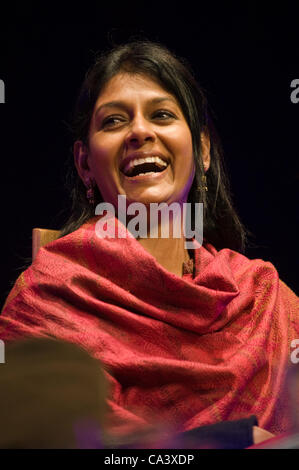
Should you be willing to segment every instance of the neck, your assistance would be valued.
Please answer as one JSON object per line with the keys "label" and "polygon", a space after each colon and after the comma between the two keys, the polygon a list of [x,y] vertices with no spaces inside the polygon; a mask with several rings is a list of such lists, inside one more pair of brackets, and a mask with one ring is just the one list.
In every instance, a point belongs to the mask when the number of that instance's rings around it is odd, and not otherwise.
{"label": "neck", "polygon": [[156,223],[148,224],[148,235],[146,238],[140,237],[137,238],[138,242],[167,270],[179,276],[183,276],[183,263],[189,260],[190,258],[188,251],[185,247],[185,238],[183,230],[183,219],[181,216],[182,212],[173,215],[171,211],[169,219],[159,217]]}

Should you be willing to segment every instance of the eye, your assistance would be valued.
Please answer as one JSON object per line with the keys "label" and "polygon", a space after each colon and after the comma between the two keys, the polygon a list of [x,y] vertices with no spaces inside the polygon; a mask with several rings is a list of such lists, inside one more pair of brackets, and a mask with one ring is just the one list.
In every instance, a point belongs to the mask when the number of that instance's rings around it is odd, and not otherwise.
{"label": "eye", "polygon": [[109,128],[116,127],[123,122],[124,122],[125,119],[121,116],[117,115],[113,116],[110,116],[104,119],[102,123],[102,128]]}
{"label": "eye", "polygon": [[170,119],[176,119],[175,115],[172,113],[168,111],[164,110],[159,110],[155,112],[153,116],[164,121]]}

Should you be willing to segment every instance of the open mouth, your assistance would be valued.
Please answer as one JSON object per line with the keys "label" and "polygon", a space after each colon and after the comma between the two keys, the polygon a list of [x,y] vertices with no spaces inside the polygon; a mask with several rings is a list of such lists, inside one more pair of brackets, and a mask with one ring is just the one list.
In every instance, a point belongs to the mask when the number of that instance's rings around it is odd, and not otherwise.
{"label": "open mouth", "polygon": [[132,177],[154,173],[160,173],[164,171],[168,167],[168,163],[164,161],[159,157],[146,157],[148,158],[143,158],[131,160],[122,171],[124,175],[128,177]]}

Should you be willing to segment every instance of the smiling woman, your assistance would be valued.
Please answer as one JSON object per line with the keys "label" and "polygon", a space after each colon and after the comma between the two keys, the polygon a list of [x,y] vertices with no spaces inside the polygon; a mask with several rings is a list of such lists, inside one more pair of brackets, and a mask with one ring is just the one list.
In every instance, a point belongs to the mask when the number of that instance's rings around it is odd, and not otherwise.
{"label": "smiling woman", "polygon": [[[168,432],[190,431],[198,446],[241,448],[292,429],[292,414],[286,380],[289,367],[292,341],[299,337],[297,296],[280,280],[274,265],[262,260],[251,260],[239,252],[245,251],[247,233],[233,207],[219,139],[213,124],[205,96],[186,62],[161,45],[147,41],[134,41],[101,54],[87,73],[73,115],[73,153],[69,166],[69,189],[72,200],[72,211],[59,239],[41,248],[33,263],[18,279],[5,304],[0,320],[0,338],[8,342],[24,336],[50,336],[79,345],[100,361],[110,386],[107,407],[106,431],[111,442],[126,442],[128,435],[141,436],[155,428]],[[173,227],[185,204],[203,204],[204,243],[200,245],[195,238],[191,240],[192,249],[185,249],[185,235],[163,237],[163,219],[157,218],[157,237],[141,236],[135,240],[117,210],[119,196],[125,196],[126,205],[143,204],[149,218],[151,204],[178,205],[178,214],[172,214]],[[103,215],[96,215],[99,202],[110,204],[117,212],[111,215],[119,236],[96,237],[96,225]],[[192,212],[193,224],[197,217]]]}
{"label": "smiling woman", "polygon": [[[151,202],[187,201],[191,204],[201,201],[204,205],[204,229],[206,238],[218,249],[226,247],[244,252],[248,233],[233,207],[229,189],[229,181],[225,171],[220,142],[209,112],[206,98],[202,89],[195,79],[188,64],[161,45],[147,41],[136,41],[102,53],[88,72],[80,92],[74,112],[72,125],[77,172],[72,163],[73,155],[69,163],[69,190],[73,200],[71,216],[61,232],[63,236],[75,230],[94,214],[94,210],[87,201],[85,195],[87,186],[94,185],[95,203],[108,200],[116,204],[117,194],[125,194],[128,201]],[[124,165],[131,164],[127,171],[132,169],[135,158],[158,157],[168,165],[163,175],[150,175],[140,176],[143,168],[135,169],[133,173],[123,175]],[[87,169],[88,160],[95,171],[94,165],[98,165],[97,178]],[[104,147],[112,145],[108,156]],[[103,177],[99,185],[99,168]],[[153,170],[152,165],[145,170]],[[112,166],[115,175],[112,179]],[[135,180],[134,173],[139,173]],[[98,156],[95,160],[95,150]]]}

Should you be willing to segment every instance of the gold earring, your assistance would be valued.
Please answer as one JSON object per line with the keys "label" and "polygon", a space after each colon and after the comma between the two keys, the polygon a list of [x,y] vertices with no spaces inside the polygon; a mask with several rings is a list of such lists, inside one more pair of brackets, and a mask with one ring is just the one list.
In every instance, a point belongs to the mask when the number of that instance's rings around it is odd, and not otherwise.
{"label": "gold earring", "polygon": [[201,176],[202,186],[198,186],[197,189],[198,191],[199,189],[199,191],[203,189],[204,191],[208,191],[207,180],[206,176],[204,175]]}

